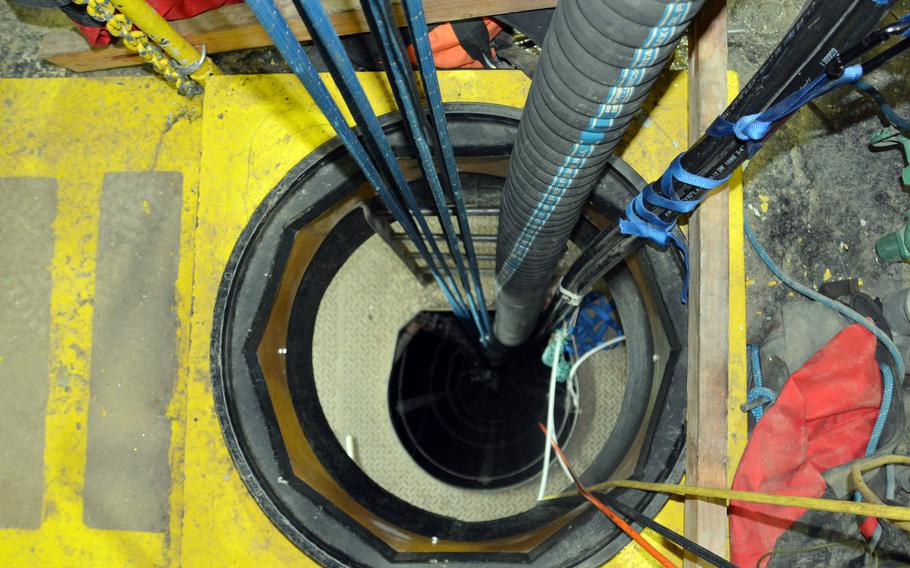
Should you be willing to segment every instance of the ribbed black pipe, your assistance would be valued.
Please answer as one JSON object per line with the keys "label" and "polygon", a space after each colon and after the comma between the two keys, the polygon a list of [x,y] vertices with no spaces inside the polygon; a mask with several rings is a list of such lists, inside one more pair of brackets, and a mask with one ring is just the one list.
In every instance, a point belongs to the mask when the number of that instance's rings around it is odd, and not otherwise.
{"label": "ribbed black pipe", "polygon": [[503,193],[497,245],[497,294],[494,333],[501,345],[514,346],[523,343],[532,332],[572,230],[609,157],[664,66],[672,56],[678,40],[704,0],[683,2],[652,0],[561,0],[558,4],[544,44],[541,58],[524,110]]}

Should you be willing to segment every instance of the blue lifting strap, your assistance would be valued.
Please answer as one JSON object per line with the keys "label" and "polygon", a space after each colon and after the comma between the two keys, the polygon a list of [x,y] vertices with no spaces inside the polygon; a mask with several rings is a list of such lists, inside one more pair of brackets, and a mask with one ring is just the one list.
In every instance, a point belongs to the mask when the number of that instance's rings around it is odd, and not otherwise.
{"label": "blue lifting strap", "polygon": [[689,213],[698,207],[702,200],[683,200],[678,198],[673,188],[674,179],[686,184],[708,190],[712,189],[726,182],[729,176],[719,179],[712,179],[686,171],[680,163],[684,154],[679,154],[662,176],[658,184],[650,184],[630,202],[625,211],[626,218],[620,219],[619,226],[622,233],[647,239],[659,247],[664,248],[672,243],[683,255],[685,273],[681,301],[686,304],[688,295],[688,250],[684,240],[673,231],[676,226],[676,217],[668,222],[650,211],[646,205],[663,208],[678,214]]}
{"label": "blue lifting strap", "polygon": [[837,78],[831,78],[825,73],[802,88],[760,113],[745,115],[733,122],[718,117],[706,132],[711,136],[718,137],[734,135],[740,140],[748,142],[759,142],[767,136],[775,123],[787,117],[812,100],[840,86],[859,81],[864,73],[861,65],[854,65],[844,69],[843,75]]}
{"label": "blue lifting strap", "polygon": [[[693,212],[710,190],[726,182],[733,172],[716,179],[698,175],[684,169],[681,162],[684,153],[676,157],[657,183],[648,184],[627,206],[624,219],[620,219],[619,226],[622,233],[643,238],[662,248],[672,244],[682,253],[684,264],[684,282],[681,299],[686,304],[688,293],[688,250],[686,244],[674,231],[677,223],[675,214],[669,221],[652,212],[649,208],[662,208],[678,215]],[[836,78],[823,74],[802,88],[781,100],[762,112],[744,116],[732,122],[718,117],[707,130],[708,135],[714,137],[734,136],[747,144],[747,152],[750,157],[761,148],[761,141],[769,134],[776,123],[792,114],[807,103],[837,87],[859,81],[863,73],[862,65],[854,65],[844,69],[843,75]],[[688,200],[680,199],[673,187],[674,181],[704,190],[699,198]]]}

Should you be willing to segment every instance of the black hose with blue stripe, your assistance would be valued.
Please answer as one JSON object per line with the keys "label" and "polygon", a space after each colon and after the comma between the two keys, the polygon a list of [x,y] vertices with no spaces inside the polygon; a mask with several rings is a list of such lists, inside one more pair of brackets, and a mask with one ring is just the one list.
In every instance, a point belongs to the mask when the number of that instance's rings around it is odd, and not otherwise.
{"label": "black hose with blue stripe", "polygon": [[556,266],[563,255],[572,230],[609,157],[658,76],[672,56],[679,38],[702,4],[702,0],[661,2],[657,0],[562,0],[557,7],[524,112],[503,193],[497,247],[497,312],[494,324],[495,338],[506,347],[520,345],[531,335],[553,283]]}

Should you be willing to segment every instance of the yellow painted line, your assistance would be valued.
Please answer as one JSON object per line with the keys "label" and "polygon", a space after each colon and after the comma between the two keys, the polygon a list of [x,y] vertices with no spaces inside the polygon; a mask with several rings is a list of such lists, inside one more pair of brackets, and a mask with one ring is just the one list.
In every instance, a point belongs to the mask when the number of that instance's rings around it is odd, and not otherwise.
{"label": "yellow painted line", "polygon": [[[59,184],[59,212],[54,227],[57,240],[52,267],[52,356],[49,366],[50,401],[46,418],[45,521],[38,530],[0,530],[0,553],[5,565],[168,566],[312,565],[263,515],[242,484],[229,457],[213,409],[208,361],[213,303],[224,265],[239,233],[260,201],[300,159],[334,135],[293,76],[213,77],[207,84],[205,120],[199,101],[187,101],[155,78],[36,80],[0,80],[0,90],[11,103],[0,123],[0,175],[55,177]],[[96,530],[83,526],[81,493],[84,471],[95,254],[100,188],[105,171],[181,171],[184,179],[184,203],[176,309],[180,319],[177,342],[181,373],[167,413],[172,420],[170,520],[168,534]],[[674,74],[648,120],[624,145],[623,155],[647,180],[657,177],[685,139],[685,78]],[[524,103],[529,83],[519,72],[446,72],[440,77],[446,100],[495,103],[520,108]],[[382,113],[394,107],[381,74],[364,75],[365,85]],[[657,519],[678,531],[682,526],[682,505],[672,499]],[[626,547],[610,566],[642,566],[636,547]],[[644,531],[662,551],[679,556],[661,537]],[[204,169],[199,172],[199,151],[204,152]]]}
{"label": "yellow painted line", "polygon": [[[268,566],[313,565],[265,517],[240,480],[228,454],[214,413],[210,383],[209,346],[215,297],[225,263],[243,227],[264,196],[305,156],[335,135],[331,128],[293,75],[247,76],[220,76],[211,78],[206,86],[206,105],[203,129],[203,168],[200,174],[200,203],[198,219],[190,373],[187,395],[186,479],[184,489],[185,512],[180,559],[184,567],[209,564],[213,548],[219,551],[219,564],[238,566],[261,565]],[[497,71],[473,72],[458,71],[439,75],[445,100],[464,102],[489,102],[506,106],[523,107],[530,81],[519,72]],[[359,75],[379,115],[392,111],[395,107],[383,74],[369,73]],[[330,79],[326,84],[337,100],[338,93]]]}
{"label": "yellow painted line", "polygon": [[[727,477],[728,485],[732,485],[733,478],[748,440],[748,417],[739,407],[746,400],[747,386],[747,366],[746,343],[747,339],[746,292],[743,221],[743,192],[742,169],[737,169],[728,183],[729,201],[729,300],[728,365],[728,426]],[[728,75],[728,92],[731,102],[738,92],[738,75],[731,71]]]}
{"label": "yellow painted line", "polygon": [[50,385],[45,426],[45,465],[44,522],[50,530],[65,525],[81,524],[82,514],[81,492],[85,466],[86,428],[89,393],[89,377],[91,346],[92,312],[91,305],[94,295],[95,256],[97,243],[98,199],[100,192],[100,179],[58,178],[58,215],[54,223],[55,243],[51,271],[52,278],[50,342]]}
{"label": "yellow painted line", "polygon": [[50,268],[52,281],[48,404],[45,419],[44,491],[43,524],[36,530],[0,529],[0,553],[4,566],[175,566],[173,550],[179,550],[182,483],[184,398],[187,370],[184,365],[170,406],[172,422],[170,524],[169,534],[91,529],[83,524],[82,491],[84,480],[95,269],[99,196],[105,171],[180,171],[185,185],[176,312],[181,319],[177,338],[179,355],[185,359],[188,346],[194,236],[201,124],[201,101],[188,101],[155,77],[95,79],[0,79],[1,103],[6,105],[0,123],[0,175],[54,177],[58,183],[57,217],[54,222],[55,250]]}

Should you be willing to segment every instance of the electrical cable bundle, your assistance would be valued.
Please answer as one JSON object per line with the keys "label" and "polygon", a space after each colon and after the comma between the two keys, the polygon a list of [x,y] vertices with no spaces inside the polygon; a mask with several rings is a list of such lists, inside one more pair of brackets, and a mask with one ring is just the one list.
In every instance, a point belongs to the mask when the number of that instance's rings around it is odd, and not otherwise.
{"label": "electrical cable bundle", "polygon": [[[644,188],[641,195],[626,210],[626,217],[620,223],[601,233],[588,245],[563,279],[562,287],[569,296],[579,295],[648,240],[662,246],[674,243],[685,253],[684,244],[676,233],[676,221],[679,215],[693,211],[711,189],[724,182],[739,165],[760,149],[762,143],[802,104],[842,84],[853,82],[910,46],[910,40],[905,39],[863,63],[861,67],[845,67],[848,63],[896,35],[905,36],[909,24],[906,18],[876,32],[870,33],[889,8],[890,2],[872,2],[868,0],[811,0],[776,49],[762,65],[747,85],[701,138],[686,152],[680,155],[661,179]],[[566,318],[572,307],[566,297],[559,297],[551,304],[539,334],[547,334]],[[773,118],[749,129],[744,121],[760,119]]]}

